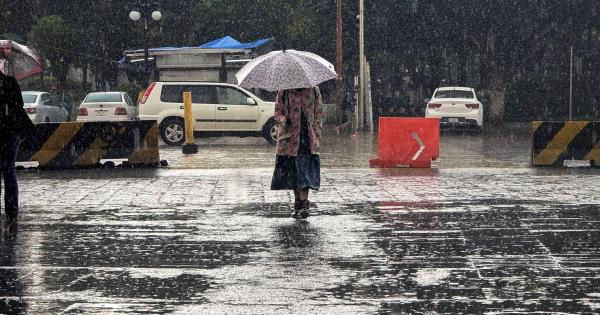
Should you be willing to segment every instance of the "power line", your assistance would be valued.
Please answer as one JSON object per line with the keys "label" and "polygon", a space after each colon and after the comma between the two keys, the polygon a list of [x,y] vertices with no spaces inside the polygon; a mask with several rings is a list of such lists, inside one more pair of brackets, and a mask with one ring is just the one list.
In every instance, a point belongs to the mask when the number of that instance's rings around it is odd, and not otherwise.
{"label": "power line", "polygon": [[99,56],[82,53],[77,52],[60,48],[52,46],[37,43],[33,43],[29,41],[26,41],[29,45],[34,46],[39,46],[52,49],[63,52],[68,53],[75,55],[78,55],[96,59],[117,64],[118,64],[118,61],[107,59],[103,57],[99,57]]}

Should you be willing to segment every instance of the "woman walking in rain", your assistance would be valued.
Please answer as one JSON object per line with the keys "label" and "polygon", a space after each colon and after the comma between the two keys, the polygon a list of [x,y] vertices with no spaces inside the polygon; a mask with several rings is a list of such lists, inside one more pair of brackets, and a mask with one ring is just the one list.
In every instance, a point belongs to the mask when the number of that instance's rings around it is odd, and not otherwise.
{"label": "woman walking in rain", "polygon": [[21,140],[20,137],[23,133],[33,128],[33,124],[27,115],[23,107],[24,106],[20,88],[16,79],[12,76],[10,63],[6,60],[0,60],[0,96],[0,176],[4,181],[4,189],[5,211],[8,222],[12,223],[16,222],[19,210],[18,193],[18,186],[15,166],[19,144]]}
{"label": "woman walking in rain", "polygon": [[277,152],[276,163],[271,185],[271,190],[293,190],[295,197],[294,210],[292,217],[302,219],[307,219],[310,215],[309,189],[320,190],[320,163],[319,150],[323,113],[321,93],[317,85],[323,82],[336,78],[337,74],[332,64],[323,58],[311,52],[284,49],[280,51],[274,51],[256,58],[244,66],[236,75],[239,85],[244,87],[264,89],[268,91],[278,91],[275,108],[274,120],[278,124],[277,135]]}
{"label": "woman walking in rain", "polygon": [[295,198],[293,218],[307,219],[310,215],[309,189],[320,190],[320,162],[319,151],[323,114],[321,93],[318,87],[282,90],[277,93],[274,118],[279,126],[277,137],[276,163],[271,185],[271,190],[293,190]]}

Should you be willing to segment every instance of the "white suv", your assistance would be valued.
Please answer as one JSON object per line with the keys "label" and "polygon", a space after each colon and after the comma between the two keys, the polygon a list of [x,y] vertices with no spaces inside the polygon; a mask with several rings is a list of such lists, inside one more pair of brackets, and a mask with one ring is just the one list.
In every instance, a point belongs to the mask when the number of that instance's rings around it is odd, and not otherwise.
{"label": "white suv", "polygon": [[184,121],[183,92],[192,92],[192,99],[193,127],[194,131],[208,132],[221,134],[248,135],[261,135],[270,143],[275,143],[276,127],[273,119],[275,107],[274,102],[265,102],[250,92],[234,84],[203,82],[154,82],[147,89],[139,105],[139,119],[158,120],[161,138],[167,145],[181,145],[184,141]]}
{"label": "white suv", "polygon": [[474,89],[466,87],[442,87],[435,90],[432,97],[428,102],[425,114],[425,117],[436,117],[441,119],[440,122],[442,128],[451,129],[464,129],[468,130],[481,131],[483,124],[483,110],[482,103],[478,100]]}

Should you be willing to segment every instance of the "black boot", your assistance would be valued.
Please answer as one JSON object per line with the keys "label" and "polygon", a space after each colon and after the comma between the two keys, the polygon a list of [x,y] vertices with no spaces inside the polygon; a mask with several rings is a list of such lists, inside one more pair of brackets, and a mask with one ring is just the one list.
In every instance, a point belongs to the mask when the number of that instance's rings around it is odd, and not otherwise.
{"label": "black boot", "polygon": [[300,214],[301,219],[307,219],[310,215],[310,210],[309,212],[310,206],[310,201],[308,200],[304,200],[302,201],[301,202],[301,209],[299,214]]}
{"label": "black boot", "polygon": [[294,207],[294,211],[291,215],[292,218],[300,218],[300,212],[302,208],[302,201],[300,200],[295,200]]}

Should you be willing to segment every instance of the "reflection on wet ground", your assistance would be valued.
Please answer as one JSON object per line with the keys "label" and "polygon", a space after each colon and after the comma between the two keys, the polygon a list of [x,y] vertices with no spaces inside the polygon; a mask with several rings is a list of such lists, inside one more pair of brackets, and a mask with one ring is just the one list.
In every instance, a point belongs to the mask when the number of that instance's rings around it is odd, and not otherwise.
{"label": "reflection on wet ground", "polygon": [[[481,134],[444,132],[441,136],[440,151],[440,159],[434,163],[434,167],[445,168],[484,167],[527,167],[530,162],[530,128],[528,124],[508,124],[508,125],[492,128]],[[201,151],[196,155],[186,156],[181,153],[181,149],[164,145],[161,146],[161,158],[169,161],[171,168],[242,168],[271,167],[274,162],[274,146],[268,145],[264,139],[256,137],[243,138],[225,137],[197,138]],[[354,135],[345,134],[338,137],[330,129],[324,133],[321,143],[321,156],[322,166],[327,168],[352,167],[364,168],[369,166],[369,159],[377,158],[377,134],[361,132]]]}
{"label": "reflection on wet ground", "polygon": [[323,169],[322,191],[311,196],[315,206],[309,222],[290,220],[292,194],[268,190],[271,168],[216,170],[162,170],[142,176],[116,171],[104,176],[91,176],[91,171],[53,178],[47,174],[21,173],[23,209],[19,229],[11,229],[2,221],[0,237],[0,313],[57,314],[115,314],[294,313],[300,314],[393,313],[600,313],[600,176],[593,170],[559,171],[501,168],[467,168],[420,170]]}
{"label": "reflection on wet ground", "polygon": [[25,313],[27,308],[22,297],[24,294],[17,269],[12,267],[17,266],[16,256],[18,228],[17,224],[9,224],[5,223],[0,228],[0,267],[6,267],[0,269],[0,296],[5,298],[0,299],[0,314]]}

